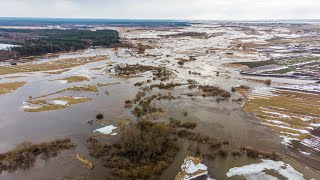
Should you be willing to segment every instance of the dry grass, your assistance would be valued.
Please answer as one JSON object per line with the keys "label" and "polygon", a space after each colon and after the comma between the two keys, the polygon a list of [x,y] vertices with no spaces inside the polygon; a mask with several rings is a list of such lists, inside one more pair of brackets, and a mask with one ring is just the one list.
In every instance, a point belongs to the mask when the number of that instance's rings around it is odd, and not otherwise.
{"label": "dry grass", "polygon": [[83,86],[75,86],[68,88],[62,91],[65,91],[63,92],[68,91],[72,91],[87,92],[98,92],[98,90],[96,86],[90,85],[85,85]]}
{"label": "dry grass", "polygon": [[[25,101],[31,105],[38,105],[35,107],[25,108],[24,111],[27,112],[40,112],[56,110],[63,109],[71,106],[72,105],[84,103],[91,100],[91,98],[84,97],[78,98],[77,98],[65,96],[64,97],[60,97],[52,99],[46,100],[31,100]],[[56,100],[66,102],[66,104],[55,104],[51,102]]]}
{"label": "dry grass", "polygon": [[82,86],[73,86],[56,92],[40,96],[33,98],[31,99],[33,100],[41,98],[43,98],[53,95],[65,92],[70,92],[68,91],[75,92],[99,92],[97,87],[92,85],[84,85]]}
{"label": "dry grass", "polygon": [[[287,134],[286,136],[299,139],[304,139],[308,135],[303,131],[307,131],[311,123],[320,123],[320,98],[318,94],[305,93],[296,91],[276,91],[273,96],[253,97],[246,101],[243,108],[245,112],[253,113],[254,114],[261,119],[263,123],[267,125],[271,128],[277,131],[281,134]],[[297,134],[297,136],[287,135],[289,133]],[[305,120],[306,117],[310,120]]]}
{"label": "dry grass", "polygon": [[3,94],[9,93],[20,88],[26,84],[26,82],[11,82],[9,83],[1,83],[0,86],[0,95]]}
{"label": "dry grass", "polygon": [[246,97],[249,92],[250,88],[251,87],[244,85],[242,85],[238,87],[233,87],[232,90],[234,92],[238,92],[239,93],[244,97]]}
{"label": "dry grass", "polygon": [[98,83],[97,86],[100,87],[104,87],[112,85],[122,84],[119,82],[115,82],[113,83]]}
{"label": "dry grass", "polygon": [[85,164],[85,167],[89,169],[93,169],[94,167],[93,163],[86,159],[82,156],[78,154],[76,155],[76,159],[80,161],[84,166]]}
{"label": "dry grass", "polygon": [[222,65],[225,67],[232,68],[241,70],[245,70],[249,68],[248,67],[244,65],[236,63],[227,63]]}
{"label": "dry grass", "polygon": [[196,123],[189,122],[185,122],[176,126],[179,127],[189,129],[195,129],[197,125]]}
{"label": "dry grass", "polygon": [[96,67],[98,68],[93,68],[89,70],[101,70],[105,67]]}
{"label": "dry grass", "polygon": [[[0,75],[10,74],[21,73],[33,72],[46,71],[51,71],[69,68],[71,68],[83,65],[89,63],[104,60],[108,57],[104,56],[98,56],[100,57],[93,56],[95,57],[77,58],[64,59],[53,61],[40,63],[30,64],[26,64],[14,66],[4,66],[0,67]],[[48,73],[58,73],[56,72],[45,72]]]}
{"label": "dry grass", "polygon": [[[44,95],[38,97],[32,98],[31,98],[25,102],[32,106],[28,107],[24,107],[26,108],[22,109],[26,112],[39,112],[55,110],[63,109],[71,106],[72,105],[84,103],[93,99],[85,97],[76,97],[64,96],[53,98],[47,98],[50,96],[62,93],[71,91],[72,92],[98,92],[98,90],[96,86],[89,85],[85,85],[83,86],[73,86],[53,93]],[[64,104],[54,103],[54,101],[66,102]],[[32,105],[37,105],[33,108]]]}
{"label": "dry grass", "polygon": [[111,77],[116,78],[124,79],[128,79],[142,77],[144,76],[138,75],[129,75],[131,76],[125,75],[111,74],[110,75]]}
{"label": "dry grass", "polygon": [[82,76],[71,76],[69,77],[64,78],[60,79],[57,80],[65,80],[69,83],[79,82],[88,81],[90,80],[86,77]]}
{"label": "dry grass", "polygon": [[270,85],[271,84],[271,80],[270,79],[264,80],[255,79],[247,78],[242,78],[245,80],[251,82],[263,84]]}

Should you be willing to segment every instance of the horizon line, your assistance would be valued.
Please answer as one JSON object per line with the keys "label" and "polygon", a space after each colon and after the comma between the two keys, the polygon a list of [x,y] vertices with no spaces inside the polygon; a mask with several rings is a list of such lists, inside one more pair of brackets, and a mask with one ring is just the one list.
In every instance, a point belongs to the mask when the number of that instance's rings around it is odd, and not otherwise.
{"label": "horizon line", "polygon": [[16,19],[61,19],[80,20],[144,20],[163,21],[293,21],[297,20],[306,21],[311,21],[313,20],[320,21],[320,19],[316,18],[300,18],[302,19],[296,18],[289,18],[269,19],[184,19],[164,18],[109,18],[93,17],[87,18],[89,17],[30,17],[26,16],[22,17],[16,16],[0,16],[0,19],[11,19],[9,18]]}

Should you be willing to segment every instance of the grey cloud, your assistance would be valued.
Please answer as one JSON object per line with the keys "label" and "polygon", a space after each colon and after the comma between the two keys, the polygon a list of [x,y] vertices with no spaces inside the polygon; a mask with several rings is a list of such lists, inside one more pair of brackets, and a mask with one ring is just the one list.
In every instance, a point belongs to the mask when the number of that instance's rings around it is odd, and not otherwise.
{"label": "grey cloud", "polygon": [[66,0],[1,0],[0,9],[1,7],[0,16],[13,17],[52,17],[107,18],[164,19],[241,19],[304,19],[320,19],[320,13],[318,13],[320,6],[320,1],[316,0],[242,0],[152,0]]}

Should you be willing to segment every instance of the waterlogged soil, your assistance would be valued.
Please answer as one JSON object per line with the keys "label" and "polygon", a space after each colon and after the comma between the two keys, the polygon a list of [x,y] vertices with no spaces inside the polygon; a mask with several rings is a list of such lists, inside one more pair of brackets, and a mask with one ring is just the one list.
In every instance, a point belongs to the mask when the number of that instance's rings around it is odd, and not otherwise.
{"label": "waterlogged soil", "polygon": [[[276,26],[271,34],[269,25],[254,25],[248,29],[246,25],[201,24],[188,27],[159,29],[117,28],[123,38],[131,44],[140,44],[137,48],[95,49],[64,54],[51,58],[46,57],[32,63],[14,66],[3,64],[0,68],[0,83],[27,82],[22,86],[0,96],[0,153],[4,153],[25,141],[36,143],[59,138],[70,138],[76,146],[73,151],[63,151],[57,157],[49,158],[38,157],[34,166],[26,170],[18,170],[13,173],[5,172],[0,175],[1,179],[111,179],[111,170],[103,166],[101,161],[95,159],[89,155],[86,141],[88,137],[93,135],[111,144],[119,138],[119,134],[113,136],[101,134],[93,130],[110,125],[119,126],[136,122],[137,118],[132,112],[137,105],[133,103],[126,108],[125,101],[135,99],[137,93],[145,90],[147,96],[157,94],[176,97],[170,100],[164,99],[152,101],[152,105],[163,110],[157,113],[155,122],[168,122],[170,118],[186,122],[196,123],[195,132],[199,132],[221,141],[230,141],[230,149],[239,149],[245,146],[268,152],[277,152],[286,157],[282,160],[290,164],[307,179],[320,179],[318,171],[320,167],[319,150],[302,144],[318,138],[319,133],[310,133],[306,136],[299,135],[294,145],[284,143],[283,132],[288,132],[270,125],[280,125],[279,122],[288,123],[286,127],[296,125],[274,113],[293,114],[289,108],[285,113],[281,104],[273,113],[266,101],[255,105],[260,98],[274,98],[274,91],[282,89],[310,93],[312,104],[316,106],[319,101],[317,97],[318,86],[314,81],[306,79],[292,79],[271,77],[249,76],[240,74],[239,66],[231,63],[251,61],[262,61],[269,58],[268,53],[257,48],[257,44],[269,44],[266,40],[279,36],[290,40],[302,36],[294,30],[300,27]],[[230,154],[225,157],[218,157],[212,160],[204,158],[202,163],[207,166],[210,177],[218,179],[228,179],[226,173],[232,168],[261,162],[261,160],[243,156],[236,158]],[[179,140],[180,149],[172,163],[163,172],[159,179],[174,179],[180,171],[185,158],[190,154],[189,146],[191,142],[184,140]],[[131,75],[117,74],[117,65],[124,67],[128,64],[133,65],[137,64],[149,66],[149,70],[140,70]],[[197,85],[215,86],[230,93],[231,97],[226,99],[219,96],[212,96]],[[164,67],[171,72],[170,79],[156,78],[151,67]],[[317,130],[318,118],[310,122],[300,123],[299,127],[309,132]],[[76,158],[78,154],[93,164],[95,168],[89,169]],[[306,116],[319,117],[318,111],[309,110],[306,114],[297,115],[300,119]],[[276,97],[285,99],[293,95],[278,93]],[[26,112],[26,107],[37,109],[39,105],[47,108]],[[277,45],[286,47],[287,41],[276,41]],[[261,117],[261,112],[277,119],[268,119]],[[103,119],[96,120],[97,113],[103,114]],[[289,98],[288,102],[302,103],[299,99],[295,101]],[[265,83],[267,79],[271,79],[271,84]],[[66,60],[67,65],[60,66]],[[242,177],[232,177],[232,179],[239,179]],[[59,64],[54,66],[56,60]],[[295,136],[291,134],[285,137]],[[258,108],[247,108],[251,106]]]}

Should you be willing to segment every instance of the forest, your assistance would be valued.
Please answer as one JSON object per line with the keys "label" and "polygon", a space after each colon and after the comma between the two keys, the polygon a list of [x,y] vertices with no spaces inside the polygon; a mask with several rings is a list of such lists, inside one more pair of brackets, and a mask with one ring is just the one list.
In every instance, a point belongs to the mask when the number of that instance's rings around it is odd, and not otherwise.
{"label": "forest", "polygon": [[69,51],[74,51],[88,48],[92,46],[100,46],[107,47],[111,45],[119,42],[119,35],[117,31],[111,30],[99,30],[95,31],[75,29],[61,30],[63,29],[46,29],[36,30],[32,29],[28,30],[24,29],[0,29],[0,43],[6,43],[10,44],[19,45],[19,46],[13,48],[0,51],[0,60],[14,59],[22,57],[42,55],[48,53],[53,53]]}

